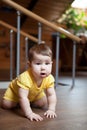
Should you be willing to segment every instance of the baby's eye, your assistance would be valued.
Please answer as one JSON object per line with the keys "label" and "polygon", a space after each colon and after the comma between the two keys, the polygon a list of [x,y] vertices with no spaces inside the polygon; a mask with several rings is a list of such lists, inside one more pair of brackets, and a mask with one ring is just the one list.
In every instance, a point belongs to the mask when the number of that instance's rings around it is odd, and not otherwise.
{"label": "baby's eye", "polygon": [[47,65],[51,64],[47,62],[48,63],[44,63]]}
{"label": "baby's eye", "polygon": [[42,64],[38,62],[35,64],[39,65]]}

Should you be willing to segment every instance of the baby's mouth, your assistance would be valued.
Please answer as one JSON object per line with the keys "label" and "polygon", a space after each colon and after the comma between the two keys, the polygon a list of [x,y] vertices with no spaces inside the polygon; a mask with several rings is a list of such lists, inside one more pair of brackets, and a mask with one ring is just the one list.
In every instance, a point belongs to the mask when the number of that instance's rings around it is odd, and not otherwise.
{"label": "baby's mouth", "polygon": [[46,73],[42,73],[39,75],[44,76],[46,75]]}

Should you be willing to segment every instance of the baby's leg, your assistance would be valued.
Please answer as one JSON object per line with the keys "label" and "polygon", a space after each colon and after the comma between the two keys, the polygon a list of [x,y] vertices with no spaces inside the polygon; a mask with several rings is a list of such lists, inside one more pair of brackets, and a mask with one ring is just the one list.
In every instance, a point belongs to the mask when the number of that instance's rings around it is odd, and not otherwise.
{"label": "baby's leg", "polygon": [[31,103],[31,106],[34,107],[45,109],[47,109],[47,98],[45,94],[42,98],[35,101]]}
{"label": "baby's leg", "polygon": [[17,106],[17,103],[15,102],[3,99],[1,103],[1,107],[5,109],[9,109],[13,108]]}
{"label": "baby's leg", "polygon": [[17,95],[13,92],[10,86],[9,86],[5,93],[4,94],[1,105],[4,109],[9,109],[13,108],[17,106],[18,99]]}

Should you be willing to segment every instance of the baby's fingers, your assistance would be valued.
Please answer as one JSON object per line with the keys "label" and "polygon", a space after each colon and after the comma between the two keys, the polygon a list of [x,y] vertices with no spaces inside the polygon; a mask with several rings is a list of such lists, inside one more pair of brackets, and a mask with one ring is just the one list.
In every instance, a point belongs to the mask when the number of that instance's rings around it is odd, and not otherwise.
{"label": "baby's fingers", "polygon": [[44,119],[41,117],[33,117],[29,120],[34,121],[42,121]]}
{"label": "baby's fingers", "polygon": [[53,118],[57,117],[56,113],[52,111],[48,110],[48,111],[44,113],[44,117],[45,116],[48,118]]}
{"label": "baby's fingers", "polygon": [[40,115],[33,113],[27,118],[31,121],[42,121],[43,119]]}

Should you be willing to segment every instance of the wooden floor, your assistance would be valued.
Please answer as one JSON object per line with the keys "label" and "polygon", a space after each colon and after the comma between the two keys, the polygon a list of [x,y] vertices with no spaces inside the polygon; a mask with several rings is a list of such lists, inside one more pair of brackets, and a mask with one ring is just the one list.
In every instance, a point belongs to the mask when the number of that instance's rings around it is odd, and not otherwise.
{"label": "wooden floor", "polygon": [[[72,83],[72,80],[70,76],[64,76],[59,78],[59,82],[60,82],[58,86],[56,87],[56,91],[58,100],[57,107],[57,118],[53,119],[46,119],[43,115],[44,112],[43,111],[38,109],[34,109],[34,110],[36,113],[40,113],[40,115],[44,117],[44,120],[41,122],[31,122],[27,119],[23,117],[21,111],[20,113],[20,109],[8,110],[2,110],[4,109],[0,108],[0,130],[36,130],[34,129],[41,130],[87,130],[87,73],[83,74],[78,74],[75,80],[75,85],[72,89],[71,87]],[[2,97],[4,90],[0,89],[0,102]]]}

